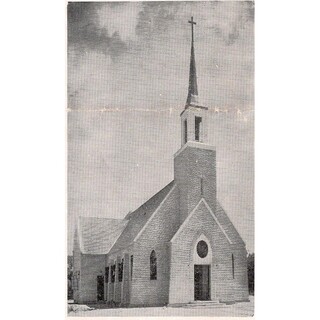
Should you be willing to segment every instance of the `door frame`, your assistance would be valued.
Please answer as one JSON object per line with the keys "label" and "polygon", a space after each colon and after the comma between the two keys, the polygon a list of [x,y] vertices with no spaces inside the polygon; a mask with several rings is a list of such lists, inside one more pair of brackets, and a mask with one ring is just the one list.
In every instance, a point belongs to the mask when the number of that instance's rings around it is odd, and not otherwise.
{"label": "door frame", "polygon": [[[97,279],[97,299],[98,303],[100,301],[104,301],[105,297],[105,284],[104,282],[105,280],[103,275],[98,275],[96,279]],[[99,290],[99,277],[100,279],[100,286],[102,283],[102,290],[100,294]],[[102,294],[102,299],[99,299],[99,295]]]}
{"label": "door frame", "polygon": [[[209,264],[194,264],[193,277],[194,281],[193,279],[194,297],[194,301],[210,301],[211,299],[211,265]],[[200,266],[201,268],[206,267],[208,267],[208,299],[196,299],[196,280],[195,278],[196,266]],[[203,270],[202,271],[203,273]]]}

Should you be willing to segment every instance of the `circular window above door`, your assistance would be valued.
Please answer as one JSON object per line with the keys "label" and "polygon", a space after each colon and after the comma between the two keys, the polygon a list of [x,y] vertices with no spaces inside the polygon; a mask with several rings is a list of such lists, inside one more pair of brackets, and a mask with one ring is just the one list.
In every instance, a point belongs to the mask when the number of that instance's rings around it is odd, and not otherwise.
{"label": "circular window above door", "polygon": [[197,254],[200,256],[198,257],[205,258],[207,256],[208,252],[208,246],[206,242],[202,240],[198,242],[197,247]]}

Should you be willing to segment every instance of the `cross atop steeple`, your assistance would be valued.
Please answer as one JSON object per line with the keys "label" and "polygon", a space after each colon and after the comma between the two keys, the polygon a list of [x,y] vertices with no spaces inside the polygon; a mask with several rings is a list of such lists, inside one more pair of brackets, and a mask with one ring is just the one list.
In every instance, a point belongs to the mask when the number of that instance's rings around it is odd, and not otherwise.
{"label": "cross atop steeple", "polygon": [[195,62],[194,43],[194,26],[196,23],[193,19],[193,17],[190,18],[192,19],[187,22],[191,24],[191,33],[192,37],[191,44],[191,55],[190,62],[189,81],[188,96],[187,98],[186,107],[191,106],[197,106],[198,104],[198,92],[197,85],[196,66]]}
{"label": "cross atop steeple", "polygon": [[194,23],[193,17],[192,15],[191,20],[190,20],[187,22],[191,24],[192,39],[192,44],[193,46],[194,38],[194,32],[193,27],[196,23],[195,21]]}

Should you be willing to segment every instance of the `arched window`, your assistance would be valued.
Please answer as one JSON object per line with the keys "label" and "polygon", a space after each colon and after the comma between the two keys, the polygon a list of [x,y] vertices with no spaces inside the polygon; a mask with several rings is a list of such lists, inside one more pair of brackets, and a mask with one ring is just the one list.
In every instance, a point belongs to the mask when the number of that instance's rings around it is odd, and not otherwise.
{"label": "arched window", "polygon": [[117,265],[112,265],[111,268],[111,283],[114,283],[115,281],[116,266]]}
{"label": "arched window", "polygon": [[232,253],[232,276],[234,280],[234,273],[235,269],[234,266],[234,256]]}
{"label": "arched window", "polygon": [[122,282],[123,276],[123,258],[121,262],[121,263],[118,264],[118,281],[121,282]]}
{"label": "arched window", "polygon": [[157,263],[156,254],[154,250],[151,252],[150,259],[150,280],[156,280],[157,278]]}

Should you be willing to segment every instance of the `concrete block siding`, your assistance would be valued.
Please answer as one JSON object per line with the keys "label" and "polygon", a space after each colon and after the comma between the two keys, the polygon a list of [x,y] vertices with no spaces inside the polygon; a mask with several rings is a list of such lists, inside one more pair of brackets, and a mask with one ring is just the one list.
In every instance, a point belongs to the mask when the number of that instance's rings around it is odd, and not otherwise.
{"label": "concrete block siding", "polygon": [[97,276],[99,275],[104,276],[105,264],[105,259],[103,255],[93,255],[81,254],[81,271],[80,269],[81,280],[80,284],[81,290],[79,297],[79,303],[90,302],[97,302]]}
{"label": "concrete block siding", "polygon": [[[97,275],[105,275],[105,267],[109,265],[109,283],[105,283],[105,300],[115,302],[123,306],[150,306],[187,303],[194,301],[194,264],[202,264],[200,257],[195,255],[195,248],[200,238],[205,239],[210,249],[210,254],[203,261],[210,266],[210,299],[225,302],[248,300],[248,288],[246,254],[245,244],[217,200],[216,191],[215,151],[210,147],[200,148],[201,144],[193,142],[186,145],[175,157],[175,180],[130,216],[128,224],[120,236],[121,241],[115,240],[115,244],[108,253],[99,255],[81,254],[79,246],[79,241],[75,241],[74,255],[76,268],[80,268],[81,278],[79,289],[76,293],[76,302],[94,302],[97,298]],[[157,263],[157,280],[150,280],[150,255],[153,249],[156,253]],[[123,278],[120,283],[118,267],[123,258]],[[115,282],[111,283],[111,265],[116,265]],[[131,278],[131,258],[133,254],[133,269]],[[124,239],[132,239],[126,245]],[[144,219],[145,214],[149,219]]]}

